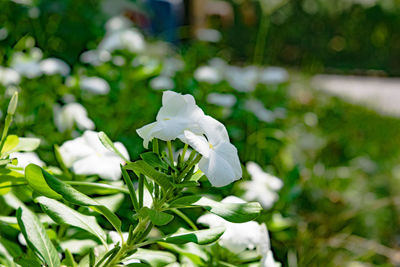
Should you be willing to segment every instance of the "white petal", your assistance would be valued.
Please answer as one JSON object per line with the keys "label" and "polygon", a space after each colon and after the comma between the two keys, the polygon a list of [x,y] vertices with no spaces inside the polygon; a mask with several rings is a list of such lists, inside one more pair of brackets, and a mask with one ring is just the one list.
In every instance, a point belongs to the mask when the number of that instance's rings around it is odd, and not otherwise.
{"label": "white petal", "polygon": [[62,158],[67,167],[71,167],[73,163],[77,160],[81,159],[95,153],[94,149],[89,146],[83,137],[79,137],[73,140],[67,141],[61,146],[59,150]]}
{"label": "white petal", "polygon": [[93,175],[98,174],[101,178],[111,180],[116,180],[120,179],[121,175],[120,165],[123,161],[116,156],[112,157],[98,156],[97,153],[89,156],[75,162],[72,167],[73,171],[78,174],[83,175]]}
{"label": "white petal", "polygon": [[204,136],[200,135],[197,135],[189,131],[184,131],[184,138],[181,138],[181,140],[189,145],[195,150],[200,153],[203,157],[207,158],[209,157],[210,149],[210,145]]}
{"label": "white petal", "polygon": [[206,134],[207,139],[213,146],[217,146],[219,143],[224,142],[229,142],[229,136],[226,129],[224,125],[217,120],[213,118],[210,116],[203,116],[199,121],[199,126],[203,129],[205,136]]}
{"label": "white petal", "polygon": [[114,142],[114,145],[117,149],[125,158],[129,160],[130,159],[129,154],[127,150],[124,145],[120,142]]}
{"label": "white petal", "polygon": [[209,158],[202,158],[199,163],[199,169],[204,172],[207,177],[213,186],[220,187],[225,186],[241,178],[242,174],[240,163],[237,154],[237,150],[232,144],[228,143],[224,143],[211,150],[210,149]]}
{"label": "white petal", "polygon": [[153,129],[157,126],[158,122],[153,122],[153,123],[146,125],[136,130],[136,131],[138,134],[143,140],[143,145],[147,150],[149,142],[154,138],[153,133]]}
{"label": "white petal", "polygon": [[41,166],[45,166],[45,164],[38,156],[35,152],[15,152],[10,154],[10,158],[16,158],[18,161],[17,167],[24,168],[31,163]]}

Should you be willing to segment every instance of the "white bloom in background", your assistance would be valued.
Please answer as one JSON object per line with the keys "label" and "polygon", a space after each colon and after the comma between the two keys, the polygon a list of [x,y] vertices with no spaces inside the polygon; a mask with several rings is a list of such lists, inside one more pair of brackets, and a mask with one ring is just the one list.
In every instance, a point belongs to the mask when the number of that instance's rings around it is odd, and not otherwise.
{"label": "white bloom in background", "polygon": [[272,207],[274,203],[278,200],[279,196],[276,192],[280,190],[283,186],[282,180],[268,173],[264,172],[260,166],[254,162],[248,162],[246,165],[247,170],[253,180],[243,182],[242,185],[246,190],[243,198],[249,201],[259,201],[263,208],[268,209]]}
{"label": "white bloom in background", "polygon": [[81,130],[94,130],[95,126],[92,120],[88,116],[87,111],[81,104],[77,103],[70,103],[60,107],[59,105],[55,105],[53,109],[54,113],[54,122],[57,128],[61,132],[68,130],[73,129],[75,124]]}
{"label": "white bloom in background", "polygon": [[268,67],[261,70],[260,69],[260,73],[259,77],[260,83],[267,84],[278,84],[286,82],[288,80],[289,76],[288,72],[283,68],[277,67]]}
{"label": "white bloom in background", "polygon": [[95,66],[99,66],[100,65],[104,62],[106,62],[112,59],[112,58],[111,54],[107,51],[103,50],[102,51],[96,50],[90,50],[83,52],[80,56],[80,60],[85,63]]}
{"label": "white bloom in background", "polygon": [[211,93],[207,95],[207,102],[213,104],[224,107],[230,107],[234,106],[237,100],[235,96],[231,94],[230,94]]}
{"label": "white bloom in background", "polygon": [[40,63],[40,68],[42,72],[48,75],[61,74],[62,76],[66,76],[70,73],[70,68],[67,63],[57,58],[49,58],[42,60]]}
{"label": "white bloom in background", "polygon": [[164,91],[162,99],[162,106],[159,111],[156,118],[156,122],[146,125],[136,131],[142,139],[143,137],[143,146],[148,149],[148,144],[154,137],[164,141],[170,141],[182,136],[184,131],[188,129],[195,132],[199,132],[198,120],[204,116],[203,112],[196,104],[192,95],[183,95],[170,91]]}
{"label": "white bloom in background", "polygon": [[174,88],[175,86],[174,82],[170,77],[164,76],[158,76],[150,80],[150,87],[155,90],[170,90]]}
{"label": "white bloom in background", "polygon": [[30,54],[25,54],[21,52],[18,52],[14,53],[11,62],[10,66],[21,75],[26,77],[29,78],[35,78],[43,74],[42,73],[40,66],[40,61],[42,57],[42,53],[40,49],[36,48],[32,48]]}
{"label": "white bloom in background", "polygon": [[111,18],[106,22],[106,23],[105,27],[107,32],[112,32],[128,28],[132,26],[132,22],[127,18],[123,16],[116,16]]}
{"label": "white bloom in background", "polygon": [[197,68],[194,74],[195,79],[201,82],[206,82],[212,84],[216,84],[222,81],[222,76],[220,72],[215,68],[211,66],[200,66],[202,67]]}
{"label": "white bloom in background", "polygon": [[184,130],[184,138],[180,139],[189,145],[203,156],[198,165],[200,170],[205,174],[213,186],[219,187],[227,185],[241,178],[242,176],[242,171],[236,147],[230,143],[227,131],[224,125],[210,116],[205,116],[199,120],[199,125],[203,131],[204,135],[198,135],[188,130]]}
{"label": "white bloom in background", "polygon": [[16,85],[20,83],[21,79],[21,77],[19,73],[13,69],[9,68],[1,67],[0,65],[0,84],[4,85],[5,86]]}
{"label": "white bloom in background", "polygon": [[170,57],[168,58],[166,58],[163,62],[163,68],[160,74],[170,77],[175,76],[176,72],[183,70],[183,69],[185,66],[185,64],[183,60],[178,58]]}
{"label": "white bloom in background", "polygon": [[201,28],[196,31],[196,38],[199,40],[203,41],[216,43],[220,41],[222,39],[222,35],[221,34],[218,30],[212,29]]}
{"label": "white bloom in background", "polygon": [[103,40],[99,43],[98,50],[102,51],[103,50],[107,51],[111,53],[116,50],[127,50],[134,53],[140,52],[144,50],[146,45],[143,35],[137,30],[133,28],[123,29],[107,33]]}
{"label": "white bloom in background", "polygon": [[225,75],[226,79],[231,86],[238,91],[243,92],[249,92],[254,91],[258,82],[259,71],[257,67],[255,66],[240,67],[234,66],[228,66],[225,72]]}
{"label": "white bloom in background", "polygon": [[[275,262],[273,258],[272,252],[270,249],[270,241],[265,224],[258,224],[257,222],[253,221],[242,223],[231,223],[212,213],[200,216],[196,222],[207,225],[211,228],[220,226],[224,226],[226,230],[219,240],[219,244],[234,253],[238,254],[246,250],[246,249],[251,250],[257,249],[258,253],[262,256],[261,265],[263,267],[271,267],[280,266],[280,264]],[[244,203],[243,200],[234,196],[230,196],[221,201],[224,203]]]}
{"label": "white bloom in background", "polygon": [[[120,179],[121,175],[120,165],[125,163],[119,156],[105,148],[98,137],[98,133],[93,131],[85,131],[82,136],[64,143],[60,148],[60,153],[66,166],[72,169],[76,174],[83,175],[99,175],[101,178],[109,180],[116,180]],[[113,143],[123,156],[129,159],[129,156],[127,151],[123,144],[119,142]]]}
{"label": "white bloom in background", "polygon": [[103,79],[99,77],[81,77],[79,84],[81,88],[82,89],[95,94],[107,94],[110,90],[110,85]]}
{"label": "white bloom in background", "polygon": [[270,123],[275,121],[275,113],[272,111],[265,108],[263,104],[260,100],[251,99],[245,101],[245,109],[251,112],[260,120],[265,122]]}
{"label": "white bloom in background", "polygon": [[46,165],[45,164],[38,156],[35,152],[14,152],[10,154],[10,158],[16,158],[18,161],[17,167],[25,169],[26,166],[32,163],[38,165],[42,167]]}

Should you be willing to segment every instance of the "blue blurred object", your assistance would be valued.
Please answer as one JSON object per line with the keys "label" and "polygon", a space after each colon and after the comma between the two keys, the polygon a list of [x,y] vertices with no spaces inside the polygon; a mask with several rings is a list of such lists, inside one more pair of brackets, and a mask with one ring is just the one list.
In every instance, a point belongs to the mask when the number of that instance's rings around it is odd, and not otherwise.
{"label": "blue blurred object", "polygon": [[184,7],[183,0],[147,0],[147,3],[151,12],[151,30],[156,36],[161,38],[168,42],[175,43],[179,42],[178,29],[183,23],[184,13]]}

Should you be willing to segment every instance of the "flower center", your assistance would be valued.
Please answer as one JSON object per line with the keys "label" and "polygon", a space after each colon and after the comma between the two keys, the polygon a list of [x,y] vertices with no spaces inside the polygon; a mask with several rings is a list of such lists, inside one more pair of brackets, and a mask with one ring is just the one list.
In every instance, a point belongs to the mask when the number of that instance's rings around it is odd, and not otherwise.
{"label": "flower center", "polygon": [[213,146],[210,142],[209,144],[209,148],[212,149],[213,149]]}

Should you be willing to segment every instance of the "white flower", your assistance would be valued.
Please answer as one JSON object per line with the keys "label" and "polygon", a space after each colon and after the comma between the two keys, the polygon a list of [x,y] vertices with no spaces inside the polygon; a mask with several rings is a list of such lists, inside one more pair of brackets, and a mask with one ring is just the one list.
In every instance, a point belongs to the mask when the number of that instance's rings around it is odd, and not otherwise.
{"label": "white flower", "polygon": [[196,31],[196,38],[199,40],[209,42],[214,42],[214,43],[218,42],[222,39],[222,35],[221,34],[218,30],[212,29],[201,28]]}
{"label": "white flower", "polygon": [[261,70],[260,71],[260,75],[259,77],[260,83],[267,84],[279,84],[287,81],[289,77],[288,73],[285,69],[278,67],[268,67]]}
{"label": "white flower", "polygon": [[259,201],[264,208],[267,209],[271,208],[273,204],[277,201],[279,197],[276,192],[280,190],[283,186],[282,180],[263,171],[259,165],[254,162],[248,162],[246,165],[247,170],[251,176],[252,180],[243,182],[243,186],[246,190],[244,198],[249,201]]}
{"label": "white flower", "polygon": [[253,113],[259,120],[270,123],[275,121],[275,113],[272,111],[265,108],[263,104],[260,100],[251,99],[245,101],[245,109]]}
{"label": "white flower", "polygon": [[[60,153],[66,166],[71,168],[76,174],[85,175],[99,175],[101,178],[111,180],[117,180],[121,178],[120,164],[124,164],[124,162],[119,156],[105,148],[98,137],[98,133],[93,131],[85,131],[82,136],[70,141],[65,142],[60,148]],[[128,152],[122,143],[116,142],[114,144],[124,157],[129,158]]]}
{"label": "white flower", "polygon": [[82,77],[79,82],[81,89],[88,91],[95,94],[106,94],[108,93],[110,89],[110,85],[103,79],[99,77]]}
{"label": "white flower", "polygon": [[222,76],[219,71],[215,68],[211,66],[202,66],[198,68],[197,68],[194,74],[195,79],[202,82],[206,82],[211,84],[215,84],[219,83],[222,79]]}
{"label": "white flower", "polygon": [[80,60],[85,63],[90,64],[94,66],[98,66],[105,62],[109,61],[112,58],[110,53],[104,50],[100,51],[96,50],[90,50],[83,52],[80,56]]}
{"label": "white flower", "polygon": [[1,84],[7,87],[7,86],[12,85],[16,85],[20,83],[21,77],[19,73],[13,69],[9,68],[1,67],[0,65],[0,84]]}
{"label": "white flower", "polygon": [[106,31],[108,32],[112,32],[128,28],[132,26],[132,24],[130,20],[123,16],[117,16],[110,18],[106,23]]}
{"label": "white flower", "polygon": [[237,100],[235,96],[231,94],[225,94],[213,93],[209,93],[207,97],[207,102],[213,104],[224,107],[231,107],[235,104]]}
{"label": "white flower", "polygon": [[163,63],[163,68],[160,74],[170,77],[175,76],[176,72],[180,71],[184,68],[185,64],[183,60],[179,59],[180,58],[168,57],[170,58],[166,58]]}
{"label": "white flower", "polygon": [[127,50],[134,53],[140,52],[144,50],[146,45],[143,35],[136,29],[131,28],[129,29],[123,29],[107,33],[103,40],[99,43],[98,50],[103,50],[107,51],[111,53],[116,50]]}
{"label": "white flower", "polygon": [[183,95],[170,91],[164,91],[162,101],[162,106],[157,114],[156,121],[137,130],[137,132],[142,139],[143,137],[143,146],[148,149],[148,144],[154,137],[165,141],[170,141],[182,136],[185,130],[190,130],[194,132],[199,133],[198,120],[204,116],[203,112],[196,104],[192,95]]}
{"label": "white flower", "polygon": [[184,137],[180,140],[188,144],[202,155],[202,157],[198,164],[199,168],[207,177],[213,186],[220,187],[225,186],[241,178],[242,174],[242,171],[236,147],[230,143],[227,131],[223,124],[209,116],[204,116],[198,122],[200,127],[203,131],[204,135],[199,135],[187,130],[184,131]]}
{"label": "white flower", "polygon": [[46,165],[45,164],[38,156],[35,152],[14,152],[10,154],[10,158],[16,158],[18,162],[17,167],[25,169],[25,167],[31,163],[38,165],[42,167]]}
{"label": "white flower", "polygon": [[34,78],[40,76],[42,73],[40,66],[40,60],[42,56],[42,53],[40,49],[36,48],[36,49],[32,48],[30,54],[25,54],[21,52],[17,52],[13,55],[10,66],[21,75],[26,77],[29,78]]}
{"label": "white flower", "polygon": [[62,76],[66,76],[70,73],[70,68],[67,63],[57,58],[47,58],[49,59],[42,60],[40,63],[40,68],[42,72],[48,75],[61,74]]}
{"label": "white flower", "polygon": [[[226,230],[219,240],[219,244],[224,247],[228,249],[232,252],[237,254],[242,252],[247,249],[251,250],[258,249],[259,252],[264,252],[265,247],[269,247],[269,240],[268,236],[265,236],[265,230],[264,232],[265,225],[261,225],[254,221],[251,221],[243,223],[234,223],[227,221],[220,217],[214,214],[208,213],[210,214],[203,215],[198,218],[197,222],[203,224],[207,225],[212,228],[220,226],[224,226]],[[242,199],[232,196],[230,196],[221,201],[224,203],[245,203]]]}
{"label": "white flower", "polygon": [[170,77],[164,76],[157,76],[150,81],[150,87],[155,90],[170,90],[174,88],[175,86],[174,82]]}
{"label": "white flower", "polygon": [[87,111],[81,104],[77,103],[69,103],[62,107],[55,105],[53,109],[54,113],[54,121],[57,128],[60,132],[63,132],[70,129],[73,129],[75,123],[80,130],[94,130],[95,126],[92,120],[88,116]]}
{"label": "white flower", "polygon": [[258,75],[259,69],[255,66],[240,67],[234,66],[230,66],[226,68],[225,75],[228,82],[232,87],[238,91],[243,92],[249,92],[254,91],[258,82]]}

